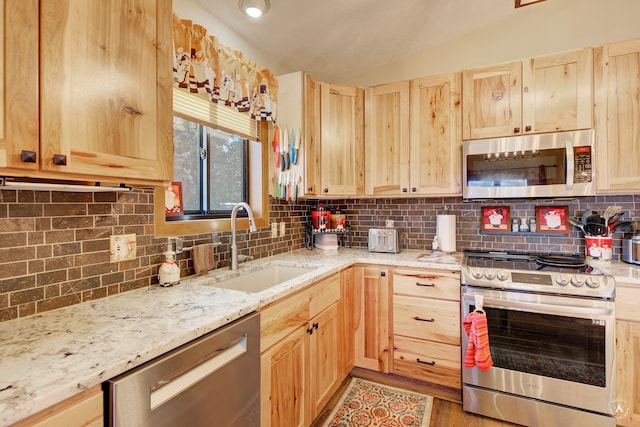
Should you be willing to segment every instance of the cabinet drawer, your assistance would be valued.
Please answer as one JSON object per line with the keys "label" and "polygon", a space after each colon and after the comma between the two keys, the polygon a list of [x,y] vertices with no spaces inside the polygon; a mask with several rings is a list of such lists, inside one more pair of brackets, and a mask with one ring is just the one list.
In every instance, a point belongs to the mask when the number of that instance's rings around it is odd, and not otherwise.
{"label": "cabinet drawer", "polygon": [[418,270],[394,270],[393,277],[393,294],[397,294],[460,301],[460,284],[459,273],[443,272],[438,272],[427,270],[422,271]]}
{"label": "cabinet drawer", "polygon": [[[620,283],[616,287],[616,301],[615,305],[616,315],[616,319],[631,321],[640,322],[640,312],[638,309],[638,305],[640,302],[640,285],[632,285],[620,286]],[[634,287],[626,287],[628,286],[636,286]]]}
{"label": "cabinet drawer", "polygon": [[394,351],[393,370],[395,374],[430,382],[454,388],[461,388],[461,357],[460,346],[425,341],[412,338],[394,335]]}
{"label": "cabinet drawer", "polygon": [[314,317],[340,299],[340,274],[336,274],[316,284],[312,285],[312,287],[309,291],[309,317]]}
{"label": "cabinet drawer", "polygon": [[309,293],[306,291],[297,294],[268,307],[261,311],[261,321],[260,333],[261,353],[268,349],[280,340],[308,321],[309,317]]}
{"label": "cabinet drawer", "polygon": [[397,295],[393,296],[393,334],[456,345],[460,345],[460,302],[427,299]]}

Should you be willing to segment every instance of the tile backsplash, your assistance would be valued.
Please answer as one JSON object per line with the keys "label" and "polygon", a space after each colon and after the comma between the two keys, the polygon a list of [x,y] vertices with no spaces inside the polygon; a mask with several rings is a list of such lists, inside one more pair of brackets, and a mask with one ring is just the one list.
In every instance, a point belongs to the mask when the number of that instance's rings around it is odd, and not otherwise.
{"label": "tile backsplash", "polygon": [[[0,190],[0,321],[23,317],[70,305],[81,303],[158,283],[157,274],[168,239],[154,237],[153,212],[153,191],[149,189],[135,189],[127,193],[80,193],[40,191]],[[461,198],[350,198],[337,200],[324,200],[325,205],[345,210],[352,230],[354,247],[366,248],[368,229],[384,227],[386,219],[392,219],[401,231],[403,249],[429,250],[435,233],[437,215],[445,210],[457,216],[457,250],[469,248],[572,253],[584,252],[584,239],[578,230],[572,229],[569,235],[552,235],[517,233],[490,234],[480,232],[480,210],[489,203],[463,202]],[[305,226],[318,200],[300,200],[293,204],[270,199],[270,222],[285,223],[285,236],[271,237],[271,227],[265,227],[250,235],[245,230],[238,233],[239,252],[258,258],[279,254],[304,247]],[[536,205],[568,206],[570,216],[587,208],[601,212],[609,205],[623,205],[625,220],[640,220],[640,196],[598,196],[559,201],[547,200],[506,200],[499,203],[510,207],[512,217],[534,217]],[[136,234],[137,251],[135,259],[116,262],[109,261],[109,243],[110,235]],[[229,266],[230,233],[217,233],[222,245],[215,249],[215,258],[219,269]],[[190,251],[177,255],[182,277],[194,274]],[[183,236],[185,247],[212,241],[212,235]],[[614,259],[620,256],[620,235],[614,237]]]}

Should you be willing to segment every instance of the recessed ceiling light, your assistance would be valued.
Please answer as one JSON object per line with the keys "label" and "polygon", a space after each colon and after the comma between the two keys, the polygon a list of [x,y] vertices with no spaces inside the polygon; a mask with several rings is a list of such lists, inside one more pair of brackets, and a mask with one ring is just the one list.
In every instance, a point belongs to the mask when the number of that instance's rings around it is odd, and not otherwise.
{"label": "recessed ceiling light", "polygon": [[239,6],[240,10],[247,15],[252,18],[257,18],[261,16],[267,12],[270,8],[270,4],[269,0],[239,0]]}

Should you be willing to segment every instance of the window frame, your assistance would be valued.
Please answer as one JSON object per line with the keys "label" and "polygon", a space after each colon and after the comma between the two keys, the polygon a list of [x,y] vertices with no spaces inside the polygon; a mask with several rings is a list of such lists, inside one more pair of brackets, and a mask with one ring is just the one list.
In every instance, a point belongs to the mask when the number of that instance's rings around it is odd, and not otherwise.
{"label": "window frame", "polygon": [[[249,191],[249,203],[254,215],[255,223],[258,228],[269,226],[268,161],[269,160],[268,141],[270,130],[269,122],[258,122],[258,134],[257,141],[249,141],[248,187]],[[231,231],[231,223],[230,218],[207,219],[198,219],[171,221],[166,221],[164,202],[164,186],[154,187],[154,224],[156,237],[205,234],[209,233]],[[247,218],[237,218],[236,229],[249,229]]]}

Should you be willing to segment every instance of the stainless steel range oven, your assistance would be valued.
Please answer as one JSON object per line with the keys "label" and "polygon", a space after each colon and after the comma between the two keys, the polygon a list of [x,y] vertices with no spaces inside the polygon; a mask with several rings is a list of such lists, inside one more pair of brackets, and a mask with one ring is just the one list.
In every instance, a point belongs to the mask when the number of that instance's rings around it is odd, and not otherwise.
{"label": "stainless steel range oven", "polygon": [[[461,274],[463,319],[478,307],[486,314],[490,352],[494,365],[487,370],[463,367],[463,408],[468,411],[528,426],[615,426],[615,359],[614,355],[615,329],[614,297],[615,285],[613,278],[589,266],[578,256],[541,255],[483,252],[465,252]],[[462,356],[464,361],[467,345],[467,336],[463,329]]]}

